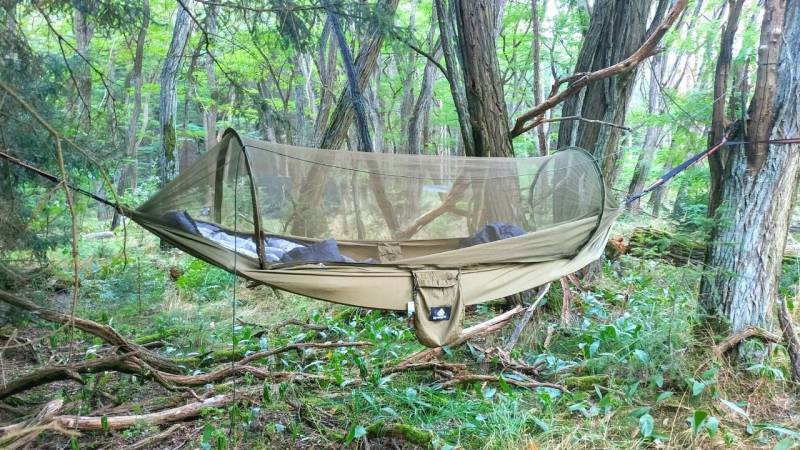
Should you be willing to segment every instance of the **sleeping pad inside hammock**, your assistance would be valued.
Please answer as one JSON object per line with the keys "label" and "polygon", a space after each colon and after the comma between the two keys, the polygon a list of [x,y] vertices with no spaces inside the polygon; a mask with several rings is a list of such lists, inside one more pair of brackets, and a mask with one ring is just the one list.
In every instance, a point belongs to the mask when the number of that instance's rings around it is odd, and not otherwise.
{"label": "sleeping pad inside hammock", "polygon": [[219,143],[136,210],[126,210],[127,215],[147,229],[194,256],[253,281],[314,298],[348,305],[391,310],[407,310],[413,305],[418,336],[426,345],[440,345],[460,333],[464,306],[488,301],[536,287],[576,271],[601,256],[611,226],[619,211],[613,199],[607,197],[601,174],[591,155],[581,149],[566,149],[544,158],[479,158],[443,155],[415,155],[312,149],[248,139],[228,129]]}

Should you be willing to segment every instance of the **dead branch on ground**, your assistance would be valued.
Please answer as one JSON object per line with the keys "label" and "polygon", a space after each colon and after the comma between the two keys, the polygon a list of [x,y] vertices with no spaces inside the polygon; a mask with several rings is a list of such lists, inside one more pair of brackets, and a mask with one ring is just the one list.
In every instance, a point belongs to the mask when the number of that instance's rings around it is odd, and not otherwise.
{"label": "dead branch on ground", "polygon": [[525,313],[515,328],[504,348],[506,352],[510,352],[516,344],[523,330],[531,319],[535,310],[540,306],[541,302],[549,290],[552,283],[548,283],[542,287],[541,287],[534,302],[530,306],[526,308]]}
{"label": "dead branch on ground", "polygon": [[728,337],[712,348],[715,356],[720,357],[735,347],[736,345],[745,340],[754,337],[758,337],[766,341],[775,343],[781,341],[781,337],[773,333],[754,326],[749,326]]}
{"label": "dead branch on ground", "polygon": [[175,363],[150,351],[145,348],[126,339],[113,328],[87,319],[83,319],[60,313],[49,309],[43,308],[32,302],[2,290],[0,290],[0,301],[28,311],[37,317],[43,320],[64,325],[73,324],[76,328],[100,338],[111,345],[118,347],[125,353],[136,353],[138,357],[150,365],[163,371],[177,374],[180,370]]}

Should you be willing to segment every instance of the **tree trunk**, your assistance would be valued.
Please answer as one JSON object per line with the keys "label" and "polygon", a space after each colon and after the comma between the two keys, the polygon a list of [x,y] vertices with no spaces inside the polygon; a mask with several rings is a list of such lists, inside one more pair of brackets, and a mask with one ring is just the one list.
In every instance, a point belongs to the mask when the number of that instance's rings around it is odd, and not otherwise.
{"label": "tree trunk", "polygon": [[[575,73],[595,71],[622,61],[640,47],[647,37],[647,21],[653,0],[598,0],[594,5],[588,30],[575,67]],[[575,116],[622,125],[633,90],[637,69],[626,73],[590,83],[576,95],[566,100],[562,108],[561,116]],[[600,163],[602,172],[607,184],[612,187],[616,179],[619,157],[617,150],[621,132],[620,128],[582,121],[566,121],[559,124],[558,148],[577,146],[592,152]]]}
{"label": "tree trunk", "polygon": [[[303,203],[298,203],[294,212],[290,230],[291,235],[313,237],[324,231],[321,226],[326,222],[319,207],[324,191],[324,167],[315,164],[309,171],[296,197]],[[345,88],[340,95],[328,125],[320,140],[319,147],[329,149],[340,149],[344,143],[349,129],[354,119],[354,102],[349,88]],[[383,29],[379,22],[371,26],[359,51],[354,63],[357,81],[358,90],[363,92],[367,85],[376,67],[377,59],[384,40]],[[377,7],[377,15],[384,20],[393,16],[399,0],[381,0]],[[332,34],[331,39],[336,39]],[[369,148],[373,147],[370,142]]]}
{"label": "tree trunk", "polygon": [[456,4],[456,16],[460,31],[458,36],[462,55],[465,87],[472,139],[474,144],[474,154],[468,156],[513,156],[513,152],[510,135],[508,131],[508,115],[495,44],[495,31],[497,27],[497,5],[494,0],[459,0]]}
{"label": "tree trunk", "polygon": [[[646,131],[643,146],[640,153],[628,191],[628,197],[638,196],[642,191],[652,166],[653,161],[660,138],[662,126],[658,125],[649,125]],[[664,58],[663,55],[658,55],[653,58],[651,77],[649,77],[648,96],[648,108],[647,110],[649,115],[656,115],[661,113],[663,109],[663,103],[658,84],[658,77],[663,77]],[[638,198],[630,204],[631,211],[638,212],[641,210],[640,201]]]}
{"label": "tree trunk", "polygon": [[91,19],[87,18],[87,15],[94,6],[93,2],[88,2],[79,8],[75,8],[73,19],[73,31],[76,43],[76,49],[81,58],[74,71],[78,101],[78,115],[81,123],[91,125],[92,85],[91,69],[86,61],[89,57],[90,45],[94,30],[94,25]]}
{"label": "tree trunk", "polygon": [[[180,4],[177,8],[176,19],[170,44],[162,69],[160,77],[160,108],[159,115],[161,138],[161,149],[158,169],[161,186],[163,186],[173,179],[177,174],[176,147],[177,147],[176,124],[177,97],[176,84],[177,78],[192,25],[191,18],[188,11]],[[189,9],[192,5],[192,0],[186,0],[183,4]]]}
{"label": "tree trunk", "polygon": [[[208,52],[206,55],[205,64],[207,79],[207,86],[210,98],[210,104],[203,112],[203,121],[205,132],[205,146],[208,151],[218,143],[217,134],[217,123],[219,95],[215,71],[214,56],[211,54],[210,43],[207,43]],[[208,5],[205,26],[208,40],[217,35],[217,7],[213,5]]]}
{"label": "tree trunk", "polygon": [[[463,148],[466,155],[475,155],[475,150],[471,129],[463,71],[463,55],[459,48],[459,39],[456,33],[454,4],[450,2],[459,0],[434,0],[440,31],[440,37],[446,66],[448,74],[448,80],[459,123]],[[494,47],[491,54],[496,55]]]}
{"label": "tree trunk", "polygon": [[[121,168],[116,192],[123,196],[128,189],[135,189],[138,177],[137,162],[137,157],[139,140],[137,136],[138,124],[142,109],[142,98],[143,76],[142,72],[144,49],[150,18],[149,0],[142,0],[142,22],[138,32],[133,64],[133,76],[134,91],[133,108],[129,119],[126,142],[125,160]],[[120,217],[117,211],[115,210],[111,226],[112,230],[118,226]]]}
{"label": "tree trunk", "polygon": [[[727,322],[734,333],[748,326],[765,327],[777,293],[781,265],[800,167],[800,145],[751,143],[728,152],[720,182],[720,205],[717,212],[720,217],[708,241],[706,260],[710,270],[702,279],[700,305],[702,311]],[[792,137],[800,135],[800,75],[794,58],[800,53],[800,0],[767,0],[761,32],[756,83],[744,133],[739,132],[737,139],[743,137],[750,142]],[[740,346],[740,356],[751,355]]]}
{"label": "tree trunk", "polygon": [[[728,123],[726,119],[726,101],[728,86],[728,80],[730,73],[734,41],[738,27],[744,0],[729,1],[729,8],[727,23],[722,31],[720,49],[715,69],[713,93],[713,100],[711,128],[708,137],[708,148],[716,146],[723,138]],[[710,173],[710,182],[708,212],[709,217],[714,217],[721,201],[721,186],[724,169],[724,162],[727,158],[728,149],[723,148],[712,154],[708,158]]]}
{"label": "tree trunk", "polygon": [[[531,0],[532,37],[533,82],[534,103],[538,105],[542,102],[541,77],[541,58],[540,54],[541,44],[539,12],[538,0]],[[538,126],[537,131],[538,147],[540,156],[546,156],[548,153],[547,140],[544,126]],[[546,10],[546,3],[543,9]]]}

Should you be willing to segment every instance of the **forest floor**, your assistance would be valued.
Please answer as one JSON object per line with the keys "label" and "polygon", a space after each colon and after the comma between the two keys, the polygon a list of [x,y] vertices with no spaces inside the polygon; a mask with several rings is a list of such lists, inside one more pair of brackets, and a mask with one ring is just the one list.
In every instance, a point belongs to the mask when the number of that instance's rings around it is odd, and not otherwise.
{"label": "forest floor", "polygon": [[[81,290],[76,316],[111,326],[128,339],[149,346],[159,355],[178,362],[184,375],[200,375],[231,364],[231,359],[291,344],[366,340],[369,346],[308,349],[281,353],[250,363],[271,373],[292,373],[282,379],[261,380],[258,371],[172,391],[144,376],[111,371],[79,374],[82,384],[73,379],[58,380],[11,396],[0,403],[0,427],[37,413],[48,400],[63,399],[63,414],[105,417],[147,413],[236,392],[238,400],[222,408],[205,408],[197,419],[156,426],[141,420],[124,429],[88,431],[72,436],[50,430],[39,435],[28,448],[421,448],[564,449],[587,448],[789,448],[800,443],[800,403],[796,384],[786,380],[786,350],[773,344],[765,362],[748,366],[715,356],[712,349],[715,338],[697,321],[694,290],[700,274],[696,267],[674,267],[663,262],[625,256],[604,264],[597,280],[574,290],[573,315],[566,325],[561,323],[562,288],[556,282],[507,358],[492,349],[504,346],[515,324],[442,354],[443,367],[389,374],[386,370],[420,349],[404,315],[339,306],[239,283],[226,273],[174,250],[161,253],[156,239],[131,226],[127,246],[127,262],[121,255],[122,239],[81,240]],[[79,362],[103,357],[109,346],[95,335],[63,329],[18,310],[10,310],[0,331],[0,382],[5,384],[43,366]],[[69,286],[69,254],[51,251],[51,265],[39,278],[15,294],[54,310],[69,312],[70,294],[53,286]],[[508,360],[539,368],[533,378],[565,387],[564,391],[546,386],[528,390],[513,383],[527,378],[508,365]],[[496,375],[496,380],[443,384],[453,366],[470,373]],[[503,312],[501,302],[470,309],[466,326]]]}

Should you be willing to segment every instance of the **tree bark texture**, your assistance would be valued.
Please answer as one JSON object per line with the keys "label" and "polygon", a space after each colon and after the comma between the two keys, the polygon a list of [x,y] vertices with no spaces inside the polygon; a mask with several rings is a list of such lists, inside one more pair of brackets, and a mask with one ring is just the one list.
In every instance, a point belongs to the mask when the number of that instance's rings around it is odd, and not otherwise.
{"label": "tree bark texture", "polygon": [[[728,153],[721,182],[719,216],[706,249],[708,270],[701,282],[700,306],[704,312],[727,321],[734,333],[750,325],[765,327],[776,297],[781,266],[800,167],[800,144],[747,144],[745,148],[735,147]],[[800,77],[796,59],[800,52],[800,0],[767,0],[759,48],[757,78],[744,136],[748,142],[799,136],[800,130]],[[761,126],[765,121],[770,127]]]}
{"label": "tree bark texture", "polygon": [[[176,88],[177,78],[192,25],[191,18],[188,11],[180,4],[177,8],[175,23],[169,49],[165,57],[159,81],[160,85],[160,104],[159,119],[160,123],[161,151],[159,157],[159,177],[162,187],[177,175],[177,161],[176,154],[177,142],[176,128],[177,92]],[[183,2],[186,8],[191,8],[193,2],[188,0]]]}
{"label": "tree bark texture", "polygon": [[457,22],[459,26],[459,46],[462,54],[464,79],[471,134],[474,145],[474,154],[467,156],[514,156],[508,126],[508,114],[495,44],[495,31],[497,27],[497,3],[493,0],[460,0],[455,3]]}
{"label": "tree bark texture", "polygon": [[[591,72],[613,65],[632,55],[646,40],[649,14],[653,0],[598,0],[594,6],[589,27],[575,67],[575,73]],[[623,125],[628,104],[632,93],[637,69],[590,83],[576,95],[569,98],[563,104],[561,116],[577,115],[585,118]],[[612,186],[616,178],[619,158],[617,150],[621,132],[619,128],[583,121],[566,121],[559,125],[558,148],[573,146],[581,147],[594,154],[600,165],[607,184]]]}
{"label": "tree bark texture", "polygon": [[[731,66],[734,40],[737,32],[744,0],[730,0],[727,22],[722,32],[720,45],[720,49],[715,68],[711,127],[708,138],[708,148],[715,146],[723,139],[728,122],[726,118],[726,101],[728,86],[728,82]],[[721,201],[721,180],[723,176],[725,156],[729,153],[728,149],[724,148],[708,156],[710,180],[708,211],[709,218],[714,216]]]}

